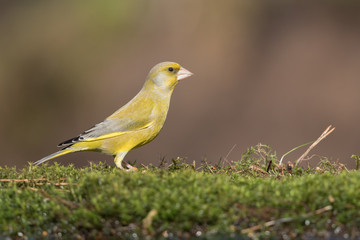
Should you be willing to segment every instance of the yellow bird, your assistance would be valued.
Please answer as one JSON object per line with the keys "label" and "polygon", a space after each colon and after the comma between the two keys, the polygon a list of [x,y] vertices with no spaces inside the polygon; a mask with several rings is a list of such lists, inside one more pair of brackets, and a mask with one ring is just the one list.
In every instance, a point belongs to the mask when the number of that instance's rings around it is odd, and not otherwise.
{"label": "yellow bird", "polygon": [[115,163],[118,168],[123,169],[122,162],[127,153],[131,150],[146,144],[153,140],[159,133],[163,126],[168,112],[171,96],[173,91],[179,80],[189,77],[194,74],[174,62],[162,62],[153,67],[149,73],[143,86],[139,93],[129,102],[103,121],[78,136],[63,142],[57,145],[63,149],[39,160],[34,165],[38,165],[52,159],[69,153],[83,151],[99,151],[106,154],[113,155]]}

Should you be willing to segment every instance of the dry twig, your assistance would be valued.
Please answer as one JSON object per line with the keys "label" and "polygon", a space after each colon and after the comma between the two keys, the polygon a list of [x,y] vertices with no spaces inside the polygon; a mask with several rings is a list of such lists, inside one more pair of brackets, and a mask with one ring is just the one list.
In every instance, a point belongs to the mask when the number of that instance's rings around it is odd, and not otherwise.
{"label": "dry twig", "polygon": [[331,124],[320,136],[317,140],[313,142],[309,148],[296,160],[296,165],[295,163],[296,167],[300,162],[304,160],[311,150],[321,141],[325,138],[331,133],[335,130],[335,127],[332,128]]}
{"label": "dry twig", "polygon": [[[0,182],[34,182],[47,181],[50,179],[44,178],[40,178],[38,179],[0,179]],[[67,179],[65,178],[60,178],[59,181],[64,181]]]}
{"label": "dry twig", "polygon": [[75,208],[79,207],[79,204],[77,203],[72,202],[61,198],[62,197],[57,196],[53,196],[48,193],[45,191],[41,189],[39,189],[38,192],[46,198],[50,199],[51,200],[55,200],[55,201],[71,208]]}
{"label": "dry twig", "polygon": [[[268,227],[276,225],[276,224],[290,222],[294,220],[294,218],[288,217],[287,218],[283,218],[266,222],[263,224],[256,225],[252,227],[248,228],[242,230],[241,233],[245,234],[249,234],[253,233],[253,232],[261,229],[264,227]],[[315,212],[306,213],[301,215],[300,218],[304,218],[309,217],[313,215],[317,215],[325,212],[328,211],[332,210],[332,206],[330,205],[329,205],[314,211]]]}
{"label": "dry twig", "polygon": [[252,165],[248,168],[255,171],[260,172],[263,174],[268,175],[269,173],[258,167],[253,165]]}

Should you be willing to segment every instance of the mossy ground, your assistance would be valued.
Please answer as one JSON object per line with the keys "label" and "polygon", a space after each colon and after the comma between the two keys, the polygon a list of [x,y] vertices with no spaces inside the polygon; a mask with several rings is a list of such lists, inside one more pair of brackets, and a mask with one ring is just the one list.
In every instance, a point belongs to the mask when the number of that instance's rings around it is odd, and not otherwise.
{"label": "mossy ground", "polygon": [[199,166],[187,163],[182,159],[173,159],[170,165],[162,162],[159,167],[149,166],[140,168],[133,172],[125,172],[103,164],[91,165],[86,168],[77,169],[73,166],[62,166],[56,163],[38,167],[30,165],[20,170],[5,167],[0,169],[0,238],[9,237],[32,239],[46,238],[55,239],[61,238],[84,239],[130,239],[157,238],[164,239],[197,238],[227,239],[236,238],[309,238],[354,237],[359,236],[360,216],[360,172],[347,170],[340,164],[329,163],[325,158],[316,169],[287,166],[278,166],[276,156],[267,146],[261,145],[248,150],[239,161],[212,165],[204,162]]}

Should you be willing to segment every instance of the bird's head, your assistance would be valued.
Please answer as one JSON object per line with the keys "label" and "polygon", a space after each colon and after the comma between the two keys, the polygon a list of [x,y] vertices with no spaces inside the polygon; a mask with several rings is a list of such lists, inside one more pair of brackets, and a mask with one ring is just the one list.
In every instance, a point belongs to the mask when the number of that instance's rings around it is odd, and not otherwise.
{"label": "bird's head", "polygon": [[163,90],[168,90],[172,91],[179,80],[189,77],[194,74],[182,67],[178,64],[174,62],[163,62],[154,66],[151,70],[148,76],[147,81],[149,81],[154,84],[158,88],[162,89]]}

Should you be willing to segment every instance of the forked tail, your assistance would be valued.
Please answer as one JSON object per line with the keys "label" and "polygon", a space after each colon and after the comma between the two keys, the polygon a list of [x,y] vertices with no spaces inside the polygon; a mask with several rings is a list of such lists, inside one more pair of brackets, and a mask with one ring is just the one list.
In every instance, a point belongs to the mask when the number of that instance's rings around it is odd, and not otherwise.
{"label": "forked tail", "polygon": [[35,162],[34,165],[38,165],[43,163],[54,158],[70,153],[75,151],[74,150],[68,149],[64,149],[62,150],[61,150],[52,154],[41,159]]}

